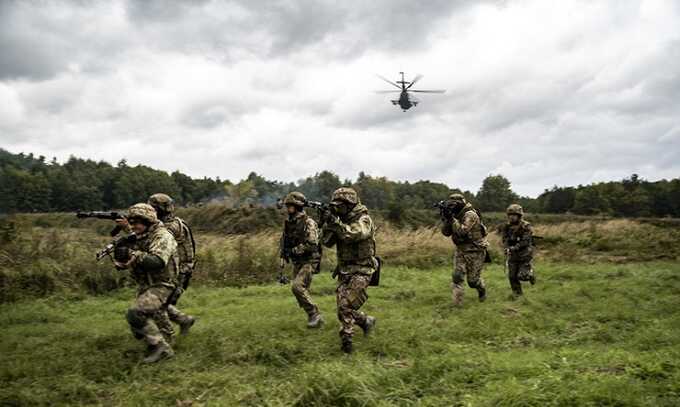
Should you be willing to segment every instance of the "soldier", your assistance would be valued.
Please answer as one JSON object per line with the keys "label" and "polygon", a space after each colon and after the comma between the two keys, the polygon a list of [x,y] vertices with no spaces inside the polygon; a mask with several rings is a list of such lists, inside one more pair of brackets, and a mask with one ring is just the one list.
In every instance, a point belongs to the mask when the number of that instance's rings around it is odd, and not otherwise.
{"label": "soldier", "polygon": [[338,277],[338,285],[336,291],[337,311],[339,320],[341,324],[340,334],[342,351],[348,354],[352,352],[352,339],[355,324],[362,328],[364,335],[368,336],[376,324],[376,319],[358,311],[368,298],[367,290],[372,276],[379,264],[375,256],[375,242],[374,237],[375,227],[366,207],[360,203],[359,198],[355,190],[348,188],[339,188],[333,193],[329,211],[322,213],[323,233],[322,243],[328,247],[337,246],[337,267],[333,275]]}
{"label": "soldier", "polygon": [[307,328],[318,328],[322,326],[324,321],[318,307],[311,298],[309,291],[312,281],[312,276],[320,271],[321,252],[319,242],[319,230],[316,222],[304,212],[304,207],[306,200],[305,196],[299,192],[291,192],[285,197],[284,202],[288,215],[280,242],[281,267],[283,268],[286,262],[291,262],[293,266],[293,272],[292,291],[299,305],[308,315]]}
{"label": "soldier", "polygon": [[173,236],[160,222],[153,207],[144,203],[138,203],[129,208],[127,218],[130,227],[136,236],[135,242],[129,246],[116,247],[115,264],[118,269],[129,269],[132,277],[138,284],[137,296],[135,302],[127,311],[127,320],[135,337],[146,341],[151,352],[143,361],[147,363],[153,363],[165,358],[172,357],[174,353],[168,341],[170,338],[164,337],[160,328],[170,325],[166,308],[168,300],[175,290],[179,263],[177,244]]}
{"label": "soldier", "polygon": [[185,314],[177,308],[176,304],[183,292],[187,289],[193,273],[195,264],[196,248],[195,241],[191,230],[184,220],[174,215],[175,208],[173,199],[167,195],[162,193],[158,193],[150,196],[147,203],[155,209],[158,217],[166,228],[172,233],[178,245],[179,265],[179,269],[177,291],[173,297],[173,303],[168,304],[167,310],[170,320],[180,326],[180,335],[186,335],[189,331],[196,321],[195,317]]}
{"label": "soldier", "polygon": [[449,196],[446,203],[451,212],[442,213],[442,234],[451,237],[453,242],[456,247],[454,271],[452,277],[452,299],[455,306],[462,305],[464,293],[463,283],[467,277],[468,287],[477,289],[479,301],[486,301],[487,293],[484,281],[481,275],[485,261],[488,255],[487,251],[488,243],[486,237],[486,229],[481,220],[479,213],[467,202],[462,194],[454,193]]}
{"label": "soldier", "polygon": [[502,243],[506,257],[506,264],[513,300],[523,295],[521,281],[529,281],[533,286],[536,282],[532,266],[533,252],[533,231],[531,225],[522,219],[524,214],[523,209],[519,204],[512,204],[507,208],[506,213],[508,218],[508,222],[501,226],[500,233],[501,231]]}

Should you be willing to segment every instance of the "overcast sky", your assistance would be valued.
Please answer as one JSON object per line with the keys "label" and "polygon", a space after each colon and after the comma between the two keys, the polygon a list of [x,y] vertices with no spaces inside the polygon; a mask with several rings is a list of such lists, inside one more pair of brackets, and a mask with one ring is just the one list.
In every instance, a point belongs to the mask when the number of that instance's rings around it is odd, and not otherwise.
{"label": "overcast sky", "polygon": [[[115,163],[122,158],[169,171],[238,180],[253,170],[268,177],[290,182],[326,169],[354,179],[359,171],[400,180],[428,179],[476,191],[485,175],[501,173],[510,179],[516,192],[532,196],[553,185],[571,185],[624,178],[635,172],[650,180],[680,176],[680,2],[672,0],[551,1],[531,0],[474,2],[445,0],[299,1],[15,1],[0,1],[0,146],[13,152],[31,152],[64,160],[72,155]],[[416,87],[448,89],[445,95],[422,95],[421,104],[405,113],[389,102],[390,96],[373,92],[390,86],[376,78],[376,72],[395,80],[399,71],[425,75]]]}

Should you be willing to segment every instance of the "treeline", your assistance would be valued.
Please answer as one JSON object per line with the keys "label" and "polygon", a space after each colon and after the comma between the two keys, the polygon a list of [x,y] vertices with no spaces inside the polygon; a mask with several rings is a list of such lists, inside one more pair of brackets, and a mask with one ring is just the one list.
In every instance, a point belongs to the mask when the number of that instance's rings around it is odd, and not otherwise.
{"label": "treeline", "polygon": [[145,201],[150,194],[163,191],[174,197],[180,205],[190,206],[214,202],[231,207],[254,206],[270,206],[291,190],[299,190],[312,200],[326,201],[335,189],[341,186],[351,186],[358,190],[363,202],[371,208],[385,210],[388,218],[398,221],[407,209],[427,209],[453,191],[462,193],[482,211],[503,211],[510,203],[519,202],[528,212],[594,214],[631,217],[644,216],[663,217],[667,216],[680,217],[680,179],[651,182],[642,180],[636,174],[625,180],[574,187],[555,187],[542,193],[538,198],[520,197],[512,190],[510,181],[501,175],[491,175],[486,178],[477,192],[465,191],[445,184],[428,181],[398,182],[382,177],[373,177],[361,171],[356,180],[342,179],[332,172],[324,171],[298,181],[286,183],[267,179],[253,172],[247,178],[235,183],[225,180],[207,178],[195,179],[176,171],[170,174],[141,165],[131,166],[124,160],[115,165],[72,157],[63,164],[30,154],[12,154],[0,148],[0,213],[67,211],[124,208],[136,202]]}
{"label": "treeline", "polygon": [[575,187],[555,187],[542,193],[535,201],[534,208],[542,212],[551,213],[572,213],[586,215],[600,214],[624,217],[680,217],[680,179],[664,180],[652,182],[641,179],[638,175],[634,174],[629,178],[615,182],[607,182]]}

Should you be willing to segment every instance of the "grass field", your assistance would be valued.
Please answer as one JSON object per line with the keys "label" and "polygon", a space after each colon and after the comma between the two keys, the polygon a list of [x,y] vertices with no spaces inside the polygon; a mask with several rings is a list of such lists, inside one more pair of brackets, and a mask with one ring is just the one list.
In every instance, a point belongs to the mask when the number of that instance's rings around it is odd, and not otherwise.
{"label": "grass field", "polygon": [[134,292],[127,288],[103,296],[57,297],[0,304],[0,405],[214,405],[385,406],[390,405],[459,406],[680,406],[680,264],[670,261],[622,264],[604,263],[589,264],[537,263],[538,285],[526,289],[526,299],[513,302],[507,299],[509,291],[501,265],[492,265],[485,273],[491,298],[481,305],[469,289],[463,309],[450,308],[449,267],[422,269],[391,266],[384,271],[382,287],[371,289],[365,310],[379,318],[375,335],[367,339],[357,336],[354,356],[340,354],[334,310],[334,283],[326,272],[315,277],[313,292],[329,323],[320,331],[308,331],[288,287],[264,285],[241,288],[194,287],[183,298],[182,307],[201,318],[189,336],[177,339],[175,358],[153,366],[140,365],[144,346],[130,335],[123,315]]}

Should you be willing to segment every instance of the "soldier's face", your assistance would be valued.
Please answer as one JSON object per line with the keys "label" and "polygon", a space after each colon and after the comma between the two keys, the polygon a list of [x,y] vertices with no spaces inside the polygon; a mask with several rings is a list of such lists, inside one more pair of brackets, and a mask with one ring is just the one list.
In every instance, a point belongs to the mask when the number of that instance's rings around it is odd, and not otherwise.
{"label": "soldier's face", "polygon": [[291,215],[296,213],[297,210],[295,206],[293,205],[286,205],[286,207],[287,213]]}
{"label": "soldier's face", "polygon": [[129,220],[129,223],[131,227],[133,232],[138,235],[145,233],[148,228],[148,226],[140,220],[138,219],[134,219],[134,218]]}
{"label": "soldier's face", "polygon": [[515,214],[512,214],[508,215],[509,222],[514,224],[519,223],[520,217],[520,216]]}

